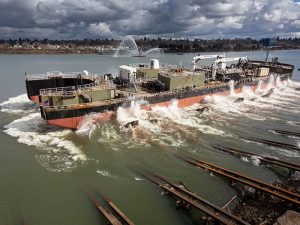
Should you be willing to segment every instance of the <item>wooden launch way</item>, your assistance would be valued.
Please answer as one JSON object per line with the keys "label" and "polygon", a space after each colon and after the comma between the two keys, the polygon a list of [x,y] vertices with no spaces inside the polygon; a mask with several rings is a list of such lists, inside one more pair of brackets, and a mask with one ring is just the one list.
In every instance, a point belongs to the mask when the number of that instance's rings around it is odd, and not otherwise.
{"label": "wooden launch way", "polygon": [[111,225],[134,225],[134,223],[119,209],[118,208],[113,202],[106,198],[107,197],[102,196],[106,202],[107,204],[107,206],[105,207],[101,206],[99,202],[94,198],[91,198],[91,199],[96,207],[98,209]]}
{"label": "wooden launch way", "polygon": [[290,191],[274,185],[254,179],[233,171],[224,168],[213,164],[208,162],[197,159],[189,159],[183,158],[185,161],[195,166],[202,168],[231,180],[251,187],[272,195],[289,202],[294,204],[299,207],[300,205],[300,194],[293,192]]}
{"label": "wooden launch way", "polygon": [[154,183],[158,185],[165,191],[180,199],[184,204],[188,204],[200,210],[215,220],[221,222],[222,224],[239,225],[249,225],[248,223],[235,216],[221,208],[211,203],[188,190],[187,188],[182,185],[179,185],[174,183],[168,179],[162,176],[150,173],[151,175],[144,174],[144,176]]}
{"label": "wooden launch way", "polygon": [[213,148],[239,157],[257,157],[262,163],[279,166],[286,168],[292,171],[300,171],[300,165],[294,163],[288,162],[273,158],[256,154],[242,151],[238,150],[237,149],[219,145],[212,145]]}
{"label": "wooden launch way", "polygon": [[270,129],[270,131],[272,131],[278,134],[285,135],[285,136],[289,136],[300,137],[300,133],[288,131],[275,129]]}
{"label": "wooden launch way", "polygon": [[300,148],[298,146],[290,144],[283,143],[269,140],[262,139],[258,138],[246,137],[240,136],[241,139],[252,141],[267,145],[281,148],[291,150],[300,151]]}

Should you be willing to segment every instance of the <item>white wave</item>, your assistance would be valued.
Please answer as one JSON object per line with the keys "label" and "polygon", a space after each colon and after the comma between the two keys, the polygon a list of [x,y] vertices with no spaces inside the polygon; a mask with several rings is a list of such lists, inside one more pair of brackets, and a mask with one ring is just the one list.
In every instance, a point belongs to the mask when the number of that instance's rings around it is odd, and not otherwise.
{"label": "white wave", "polygon": [[[132,136],[131,141],[139,142],[137,144],[147,144],[145,145],[151,144],[158,145],[163,148],[167,146],[173,146],[177,147],[183,145],[184,143],[180,137],[173,132],[171,133],[163,129],[162,125],[160,122],[163,118],[157,113],[155,109],[159,108],[163,109],[167,107],[155,107],[150,111],[142,110],[140,106],[141,103],[143,104],[144,102],[136,102],[132,101],[130,107],[126,108],[120,107],[117,111],[117,121],[120,126],[120,130],[125,133],[130,133]],[[126,124],[133,121],[138,121],[139,123],[137,127],[133,128],[129,127],[130,128],[125,128]]]}
{"label": "white wave", "polygon": [[259,80],[256,88],[255,93],[256,94],[258,94],[262,92],[262,83],[263,83],[260,79],[260,82]]}
{"label": "white wave", "polygon": [[289,85],[293,87],[300,87],[300,82],[289,79],[287,81],[288,85]]}
{"label": "white wave", "polygon": [[245,162],[250,162],[251,159],[251,161],[254,165],[259,166],[261,162],[260,159],[262,158],[258,156],[251,156],[250,158],[248,157],[243,156],[242,155],[241,160]]}
{"label": "white wave", "polygon": [[119,107],[117,111],[117,120],[119,123],[124,125],[134,120],[138,120],[138,119],[146,116],[144,110],[141,110],[140,105],[144,102],[135,101],[131,101],[130,103],[130,107],[128,108]]}
{"label": "white wave", "polygon": [[106,177],[117,178],[117,176],[116,175],[112,175],[109,171],[105,170],[98,170],[95,172],[101,175]]}
{"label": "white wave", "polygon": [[[61,130],[54,128],[45,126],[45,125],[41,118],[39,113],[33,113],[18,119],[17,119],[7,125],[4,126],[5,129],[4,132],[13,137],[16,137],[18,142],[31,146],[37,147],[40,151],[41,156],[37,158],[39,158],[39,162],[44,166],[49,169],[53,171],[69,171],[86,160],[87,158],[77,146],[72,142],[66,139],[67,135],[68,135],[73,131],[67,130]],[[43,161],[43,159],[47,159],[47,161]]]}
{"label": "white wave", "polygon": [[287,124],[294,126],[300,127],[300,122],[294,121],[286,121]]}
{"label": "white wave", "polygon": [[234,80],[230,80],[229,83],[230,90],[230,94],[231,96],[235,96],[236,94],[235,95],[234,84]]}
{"label": "white wave", "polygon": [[[205,102],[211,104],[211,105],[214,109],[215,110],[223,113],[230,114],[230,116],[244,116],[254,120],[266,120],[265,116],[258,115],[253,108],[249,108],[249,106],[254,106],[258,104],[260,104],[255,101],[251,101],[246,98],[248,98],[252,99],[254,95],[253,92],[246,88],[246,92],[241,92],[238,96],[244,98],[244,101],[239,103],[235,103],[236,98],[234,99],[230,96],[217,96],[219,95],[209,96],[205,97]],[[237,93],[236,96],[237,97]]]}
{"label": "white wave", "polygon": [[241,160],[245,162],[249,162],[249,161],[248,157],[242,156],[241,155]]}
{"label": "white wave", "polygon": [[124,146],[127,146],[128,142],[126,141],[122,135],[123,134],[119,132],[116,127],[111,124],[104,123],[102,124],[98,124],[95,130],[95,132],[96,133],[97,130],[97,135],[95,134],[95,138],[96,137],[98,142],[102,144],[104,144],[108,146],[112,149],[115,150],[119,150],[124,148]]}
{"label": "white wave", "polygon": [[83,118],[78,126],[78,129],[76,131],[77,134],[87,136],[91,139],[91,138],[93,134],[96,129],[97,125],[97,120],[99,117],[100,116],[96,113],[92,113],[92,114],[87,115]]}
{"label": "white wave", "polygon": [[270,75],[266,88],[263,90],[267,91],[265,92],[268,93],[270,89],[274,88],[275,82],[275,77],[272,75]]}
{"label": "white wave", "polygon": [[288,149],[277,148],[273,148],[274,150],[276,149],[276,152],[281,155],[293,158],[300,158],[300,154],[299,151],[287,150]]}
{"label": "white wave", "polygon": [[260,159],[262,158],[259,156],[251,156],[251,160],[254,165],[259,166],[261,162]]}
{"label": "white wave", "polygon": [[0,104],[1,112],[3,112],[13,114],[22,114],[32,112],[36,109],[35,104],[35,103],[28,99],[27,95],[25,94],[21,94],[21,95],[14,97],[12,97],[5,101],[1,103]]}
{"label": "white wave", "polygon": [[[172,128],[172,123],[178,124],[179,125],[197,129],[198,130],[202,132],[207,134],[211,134],[223,136],[230,136],[230,134],[228,133],[223,132],[223,131],[213,127],[203,124],[203,120],[196,116],[195,112],[195,108],[197,108],[201,105],[197,104],[194,104],[196,105],[186,108],[182,109],[177,106],[178,103],[175,99],[169,107],[154,107],[153,109],[154,113],[158,114],[161,118],[166,118],[171,122],[170,125]],[[181,132],[184,130],[180,129],[179,131]]]}
{"label": "white wave", "polygon": [[267,157],[275,159],[279,159],[279,158],[273,155],[271,155],[267,153],[263,153],[263,155],[262,153],[263,157]]}
{"label": "white wave", "polygon": [[[281,111],[287,113],[297,113],[299,110],[297,97],[300,95],[296,92],[292,92],[294,90],[288,87],[288,81],[282,81],[278,78],[275,82],[273,75],[269,80],[266,88],[261,89],[262,82],[259,82],[257,86],[256,92],[254,93],[251,87],[244,86],[240,93],[234,93],[232,83],[231,86],[230,96],[217,96],[219,95],[208,96],[205,98],[205,102],[211,105],[214,109],[214,111],[218,111],[224,113],[226,113],[229,117],[244,116],[254,120],[265,120],[270,117],[266,114],[272,114],[276,110]],[[274,88],[274,93],[268,98],[264,98],[260,96],[268,93],[271,88]],[[243,102],[235,103],[237,97],[244,98]]]}

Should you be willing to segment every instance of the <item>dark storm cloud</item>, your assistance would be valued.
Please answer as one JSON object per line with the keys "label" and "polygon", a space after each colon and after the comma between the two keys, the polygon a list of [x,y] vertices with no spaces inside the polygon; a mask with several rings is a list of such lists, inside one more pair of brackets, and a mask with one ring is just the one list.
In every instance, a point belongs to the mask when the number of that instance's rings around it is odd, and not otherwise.
{"label": "dark storm cloud", "polygon": [[13,0],[11,1],[4,1],[0,0],[0,27],[6,27],[4,26],[11,27],[32,27],[32,26],[34,22],[32,18],[32,15],[33,11],[31,7],[27,4],[26,5],[26,1]]}
{"label": "dark storm cloud", "polygon": [[300,4],[289,0],[209,0],[156,0],[152,1],[144,0],[70,0],[0,0],[0,38],[28,37],[57,39],[62,38],[91,38],[112,37],[116,38],[126,35],[160,35],[178,37],[190,36],[215,38],[220,37],[242,37],[246,36],[257,37],[282,35],[287,36],[300,36]]}

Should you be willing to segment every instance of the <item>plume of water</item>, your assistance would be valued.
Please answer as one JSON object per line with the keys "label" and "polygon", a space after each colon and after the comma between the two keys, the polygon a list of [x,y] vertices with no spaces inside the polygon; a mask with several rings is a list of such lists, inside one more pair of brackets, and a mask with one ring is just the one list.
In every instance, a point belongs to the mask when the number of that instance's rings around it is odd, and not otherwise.
{"label": "plume of water", "polygon": [[229,82],[230,90],[230,95],[233,96],[235,95],[234,88],[234,80],[230,80]]}
{"label": "plume of water", "polygon": [[143,55],[156,54],[164,54],[164,50],[161,48],[153,48],[148,50],[144,52],[143,51]]}
{"label": "plume of water", "polygon": [[145,56],[149,54],[164,54],[164,53],[163,49],[159,48],[153,48],[148,50],[144,52],[140,49],[138,47],[133,37],[129,35],[127,36],[125,36],[115,52],[114,57],[125,56]]}
{"label": "plume of water", "polygon": [[114,56],[117,57],[121,55],[137,55],[139,54],[139,50],[137,45],[133,37],[131,36],[125,36],[120,44],[117,49]]}

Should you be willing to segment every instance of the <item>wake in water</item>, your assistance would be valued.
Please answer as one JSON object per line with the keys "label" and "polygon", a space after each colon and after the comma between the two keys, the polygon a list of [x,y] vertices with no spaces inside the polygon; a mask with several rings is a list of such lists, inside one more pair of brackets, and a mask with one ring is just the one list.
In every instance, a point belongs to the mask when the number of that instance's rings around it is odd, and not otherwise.
{"label": "wake in water", "polygon": [[[201,134],[217,135],[222,136],[230,136],[230,134],[224,132],[220,129],[213,127],[200,117],[196,109],[200,105],[196,105],[185,109],[178,108],[176,99],[169,107],[155,107],[150,111],[142,110],[140,106],[142,102],[132,102],[130,108],[124,108],[120,107],[117,112],[117,117],[116,122],[102,123],[90,126],[91,125],[86,125],[83,127],[91,127],[91,129],[84,129],[79,131],[79,133],[83,134],[85,133],[92,140],[97,139],[98,142],[110,146],[110,148],[115,150],[135,148],[156,146],[161,149],[173,149],[170,147],[179,147],[186,146],[191,142],[197,144],[203,144],[205,141],[201,138]],[[138,126],[132,127],[127,125],[133,121],[138,121]],[[93,115],[89,115],[84,121],[93,121]]]}
{"label": "wake in water", "polygon": [[[105,123],[97,124],[93,118],[96,115],[90,115],[86,117],[83,127],[78,133],[85,134],[91,139],[95,139],[99,142],[108,146],[112,149],[116,150],[155,146],[161,149],[173,147],[178,147],[189,146],[191,142],[200,145],[206,142],[203,137],[209,136],[232,137],[238,137],[230,132],[225,128],[232,126],[233,121],[242,119],[244,116],[250,120],[259,121],[272,120],[281,121],[281,118],[276,117],[282,113],[274,113],[274,110],[295,113],[293,103],[297,101],[297,91],[291,87],[292,81],[282,81],[271,78],[266,88],[262,90],[260,82],[255,92],[249,87],[244,87],[241,93],[235,93],[232,82],[230,83],[232,88],[229,96],[209,96],[205,98],[205,104],[210,110],[206,112],[199,113],[199,107],[203,107],[203,104],[196,104],[187,108],[178,108],[176,99],[169,107],[155,107],[150,111],[142,110],[140,106],[145,102],[132,102],[130,108],[124,108],[120,107],[117,112],[117,118],[116,122]],[[127,125],[135,121],[139,125],[132,127]],[[287,97],[289,99],[289,103],[282,105]],[[240,98],[242,101],[235,101]]]}
{"label": "wake in water", "polygon": [[10,98],[8,100],[1,103],[0,104],[0,111],[3,112],[11,114],[18,114],[22,115],[34,112],[36,109],[35,104],[31,101],[28,98],[26,94],[23,94],[18,96]]}
{"label": "wake in water", "polygon": [[36,106],[28,100],[26,95],[21,95],[10,99],[0,104],[2,112],[21,115],[22,117],[13,121],[10,123],[4,126],[4,132],[13,137],[17,138],[18,142],[30,146],[34,146],[38,151],[36,157],[39,163],[51,171],[69,171],[86,161],[86,157],[76,145],[71,141],[67,140],[68,136],[73,132],[69,130],[64,130],[48,126],[44,122],[40,117],[40,113],[36,113]]}
{"label": "wake in water", "polygon": [[[75,135],[86,136],[91,140],[101,144],[110,150],[134,149],[149,148],[155,147],[168,150],[185,146],[190,146],[190,144],[201,145],[205,144],[207,138],[215,139],[216,137],[225,138],[238,137],[226,128],[231,126],[235,120],[246,118],[250,121],[264,121],[271,120],[282,121],[281,112],[294,114],[299,112],[299,92],[295,88],[300,87],[300,83],[292,81],[283,81],[271,79],[266,89],[262,89],[260,82],[254,93],[252,88],[246,87],[239,93],[235,93],[232,82],[230,83],[232,88],[229,96],[209,96],[205,98],[205,105],[210,110],[200,113],[199,107],[203,107],[203,104],[196,104],[187,108],[178,108],[176,99],[169,107],[155,107],[150,111],[142,110],[141,105],[145,102],[132,102],[130,108],[118,108],[116,121],[104,123],[97,123],[98,115],[92,114],[85,117]],[[52,171],[69,171],[88,160],[79,147],[71,141],[69,137],[75,134],[71,131],[46,126],[40,117],[39,113],[33,113],[37,107],[27,99],[26,95],[20,95],[0,104],[1,111],[12,114],[18,114],[22,117],[6,125],[4,132],[17,138],[18,142],[35,147],[39,150],[36,158],[43,166]],[[125,125],[133,121],[138,121],[138,126],[133,127]],[[294,126],[299,126],[300,121],[295,121],[291,119],[290,123]],[[271,88],[275,89],[266,97],[262,97],[270,92]]]}
{"label": "wake in water", "polygon": [[[264,109],[271,113],[275,110],[291,113],[295,113],[299,112],[298,99],[299,101],[299,94],[295,89],[290,87],[295,82],[288,80],[290,81],[280,81],[280,79],[276,79],[276,82],[272,77],[265,89],[261,89],[261,83],[259,83],[257,87],[255,93],[250,87],[244,87],[241,93],[235,93],[232,87],[230,96],[209,96],[205,98],[206,103],[210,104],[215,110],[215,112],[219,112],[226,113],[228,117],[244,116],[256,120],[265,120],[270,117],[262,115],[266,112]],[[236,99],[242,99],[242,101],[237,102]]]}

